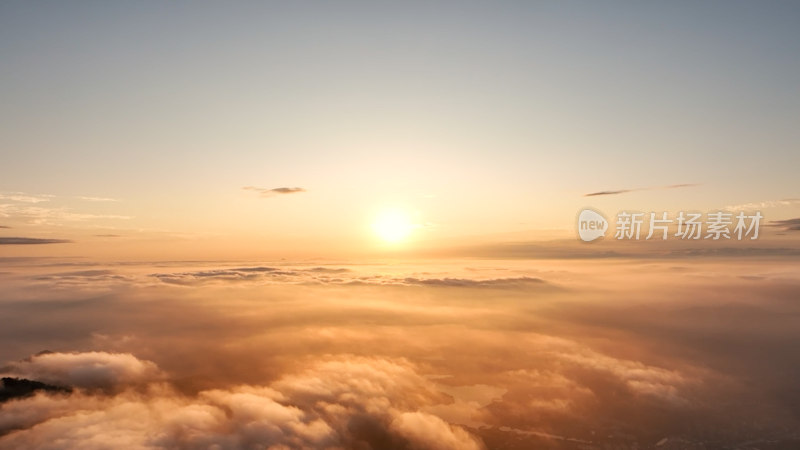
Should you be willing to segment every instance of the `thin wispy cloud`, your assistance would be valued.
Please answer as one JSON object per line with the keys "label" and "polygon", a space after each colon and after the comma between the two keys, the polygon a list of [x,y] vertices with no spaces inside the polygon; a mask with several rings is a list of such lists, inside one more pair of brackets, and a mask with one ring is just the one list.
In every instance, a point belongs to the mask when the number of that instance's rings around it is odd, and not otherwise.
{"label": "thin wispy cloud", "polygon": [[51,208],[39,206],[16,204],[0,204],[0,217],[10,217],[23,220],[29,223],[40,225],[49,224],[56,224],[64,222],[78,222],[82,221],[111,219],[116,220],[124,220],[131,219],[130,216],[110,214],[98,214],[74,212],[66,208]]}
{"label": "thin wispy cloud", "polygon": [[277,195],[293,194],[297,193],[306,192],[305,188],[297,187],[289,187],[267,188],[261,188],[253,186],[246,186],[241,189],[257,192],[261,197],[269,197]]}
{"label": "thin wispy cloud", "polygon": [[120,200],[118,199],[105,197],[83,196],[79,196],[75,198],[85,201],[94,202],[119,202]]}
{"label": "thin wispy cloud", "polygon": [[699,183],[683,183],[657,187],[649,187],[628,189],[610,190],[606,190],[589,193],[584,195],[584,197],[603,196],[612,195],[616,195],[639,191],[656,190],[662,190],[683,188],[699,186]]}
{"label": "thin wispy cloud", "polygon": [[[4,192],[0,194],[0,200],[10,201],[20,203],[37,203],[48,202],[56,198],[56,196],[51,194],[34,194],[22,192]],[[115,198],[95,196],[76,196],[72,198],[90,202],[117,202],[121,200]]]}
{"label": "thin wispy cloud", "polygon": [[4,193],[0,193],[0,200],[3,200],[21,203],[35,203],[48,202],[55,196],[47,194],[30,194],[22,192],[8,192]]}
{"label": "thin wispy cloud", "polygon": [[50,244],[69,243],[73,241],[62,239],[49,239],[39,238],[17,237],[0,237],[0,245],[31,245]]}
{"label": "thin wispy cloud", "polygon": [[788,199],[776,200],[768,200],[759,202],[755,202],[733,205],[728,205],[723,209],[737,211],[755,210],[768,208],[772,208],[784,206],[800,205],[800,198],[786,198]]}
{"label": "thin wispy cloud", "polygon": [[[48,194],[33,194],[22,192],[1,192],[0,197],[0,218],[8,218],[15,222],[19,221],[32,225],[60,225],[66,223],[83,222],[99,220],[129,220],[131,216],[119,214],[96,213],[88,211],[77,211],[63,204],[60,200],[71,199],[77,199],[89,202],[116,202],[120,200],[106,197],[80,196],[64,197]],[[9,228],[6,226],[0,226],[0,228]]]}

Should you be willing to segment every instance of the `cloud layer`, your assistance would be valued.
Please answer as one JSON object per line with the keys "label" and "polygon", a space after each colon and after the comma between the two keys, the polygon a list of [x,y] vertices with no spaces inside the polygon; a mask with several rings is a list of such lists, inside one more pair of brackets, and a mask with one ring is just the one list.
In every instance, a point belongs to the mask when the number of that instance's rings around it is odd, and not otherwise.
{"label": "cloud layer", "polygon": [[794,387],[800,374],[797,352],[800,280],[787,259],[681,258],[638,260],[461,260],[427,263],[323,264],[319,262],[111,264],[69,260],[0,260],[0,311],[4,319],[0,341],[15,344],[0,347],[0,376],[73,388],[72,394],[34,390],[0,405],[0,448],[108,448],[110,442],[129,448],[313,448],[406,449],[451,448],[569,449],[629,445],[647,449],[669,435],[689,446],[710,441],[733,448],[744,440],[780,442],[792,449],[792,430],[800,429],[800,397]]}

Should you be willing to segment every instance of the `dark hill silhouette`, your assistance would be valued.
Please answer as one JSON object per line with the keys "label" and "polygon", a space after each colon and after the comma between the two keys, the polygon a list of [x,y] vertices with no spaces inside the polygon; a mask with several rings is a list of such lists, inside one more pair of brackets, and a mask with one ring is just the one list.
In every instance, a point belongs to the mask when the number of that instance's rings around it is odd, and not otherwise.
{"label": "dark hill silhouette", "polygon": [[25,379],[7,377],[3,377],[0,381],[3,383],[0,386],[0,403],[17,398],[30,396],[39,391],[55,393],[71,393],[73,388],[62,386],[56,386],[37,381]]}

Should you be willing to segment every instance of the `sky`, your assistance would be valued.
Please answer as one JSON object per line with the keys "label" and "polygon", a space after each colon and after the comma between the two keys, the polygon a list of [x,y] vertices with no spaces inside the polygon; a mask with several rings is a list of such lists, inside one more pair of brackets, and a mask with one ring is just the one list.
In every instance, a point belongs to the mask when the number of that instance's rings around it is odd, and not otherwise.
{"label": "sky", "polygon": [[[800,306],[800,151],[800,3],[787,1],[330,2],[82,1],[0,1],[0,401],[0,450],[210,449],[441,450],[649,450],[780,450],[800,448]],[[706,222],[701,240],[680,238],[676,221],[655,239],[623,239],[619,212],[695,214]],[[709,239],[714,211],[762,218],[756,238]]]}
{"label": "sky", "polygon": [[[334,4],[184,2],[127,4],[88,2],[4,2],[0,7],[0,156],[1,219],[5,235],[72,240],[73,244],[39,249],[14,247],[11,252],[102,256],[112,241],[116,257],[196,256],[198,246],[216,257],[257,257],[299,253],[329,256],[380,248],[369,226],[384,208],[402,208],[415,224],[414,241],[433,244],[519,231],[534,240],[571,230],[577,210],[588,205],[607,211],[710,210],[745,204],[765,204],[769,220],[798,218],[796,168],[799,164],[800,68],[800,10],[794,2],[679,2],[639,4],[627,2],[507,2],[500,6],[473,2],[402,3],[340,2]],[[262,195],[246,188],[303,188],[292,194]],[[624,194],[586,198],[588,192],[634,190]],[[45,200],[33,203],[17,200],[22,196]]]}

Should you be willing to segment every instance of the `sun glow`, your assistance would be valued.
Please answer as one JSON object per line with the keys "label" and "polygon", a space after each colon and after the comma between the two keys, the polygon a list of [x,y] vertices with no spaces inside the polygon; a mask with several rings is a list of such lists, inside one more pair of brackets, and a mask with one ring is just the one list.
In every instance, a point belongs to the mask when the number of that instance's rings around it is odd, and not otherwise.
{"label": "sun glow", "polygon": [[405,211],[397,209],[385,210],[379,213],[372,225],[373,230],[380,239],[387,243],[397,243],[407,239],[415,227],[410,215]]}

